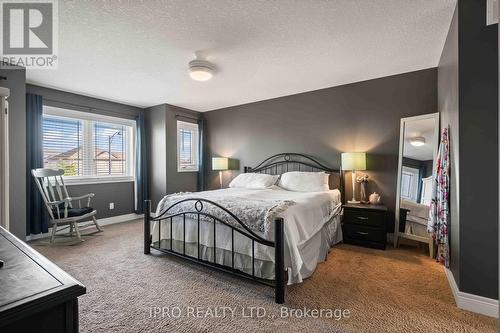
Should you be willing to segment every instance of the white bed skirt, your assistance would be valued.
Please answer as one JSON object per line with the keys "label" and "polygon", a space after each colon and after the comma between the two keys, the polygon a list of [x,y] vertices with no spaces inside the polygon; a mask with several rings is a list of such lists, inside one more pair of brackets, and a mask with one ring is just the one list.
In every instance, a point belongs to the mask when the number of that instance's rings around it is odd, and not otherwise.
{"label": "white bed skirt", "polygon": [[[340,215],[336,215],[329,221],[319,231],[306,241],[298,245],[302,264],[298,271],[294,271],[291,264],[287,238],[285,232],[285,265],[288,269],[288,284],[298,283],[312,275],[318,263],[325,261],[330,248],[334,245],[342,241],[342,232],[340,222]],[[252,241],[235,230],[234,235],[235,268],[248,274],[252,274]],[[255,276],[264,279],[274,279],[274,248],[255,242]],[[216,223],[216,263],[231,267],[231,228],[220,223]],[[213,223],[200,221],[200,255],[203,260],[214,262],[213,239]],[[198,254],[197,240],[198,236],[198,221],[186,217],[186,241],[185,250],[187,255],[197,258]],[[161,238],[161,248],[170,249],[170,220],[162,220],[160,227],[158,222],[154,223],[152,229],[152,242],[157,247]],[[172,227],[173,240],[172,247],[175,252],[183,253],[183,221],[182,216],[173,218]]]}

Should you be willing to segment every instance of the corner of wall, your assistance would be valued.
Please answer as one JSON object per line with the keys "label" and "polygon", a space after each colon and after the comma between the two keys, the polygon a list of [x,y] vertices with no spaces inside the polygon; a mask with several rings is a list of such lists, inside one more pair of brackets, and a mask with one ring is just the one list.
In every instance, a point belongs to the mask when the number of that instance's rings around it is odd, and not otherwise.
{"label": "corner of wall", "polygon": [[453,273],[448,269],[444,268],[445,273],[454,297],[455,302],[458,308],[492,317],[497,318],[499,317],[499,301],[495,299],[488,298],[467,293],[460,291],[455,280]]}

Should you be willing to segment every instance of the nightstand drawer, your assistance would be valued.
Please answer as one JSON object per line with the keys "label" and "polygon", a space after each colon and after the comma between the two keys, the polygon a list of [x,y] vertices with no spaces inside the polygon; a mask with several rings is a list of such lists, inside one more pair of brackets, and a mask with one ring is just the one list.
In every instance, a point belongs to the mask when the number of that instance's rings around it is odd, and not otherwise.
{"label": "nightstand drawer", "polygon": [[356,210],[344,209],[344,224],[357,224],[365,226],[380,227],[385,227],[385,212],[378,212],[362,210]]}
{"label": "nightstand drawer", "polygon": [[344,224],[343,229],[345,239],[353,239],[362,241],[377,242],[381,242],[385,245],[385,230],[383,229],[368,227],[358,225],[354,225]]}

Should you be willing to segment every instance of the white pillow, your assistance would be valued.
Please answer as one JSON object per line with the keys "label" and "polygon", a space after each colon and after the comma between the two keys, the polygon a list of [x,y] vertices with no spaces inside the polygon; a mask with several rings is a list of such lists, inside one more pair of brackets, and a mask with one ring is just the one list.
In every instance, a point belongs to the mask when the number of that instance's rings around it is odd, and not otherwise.
{"label": "white pillow", "polygon": [[321,192],[329,190],[329,177],[330,175],[324,172],[304,172],[295,171],[282,174],[279,182],[279,186],[285,189],[290,191],[305,192]]}
{"label": "white pillow", "polygon": [[228,187],[235,188],[260,189],[265,189],[270,187],[274,185],[279,177],[278,175],[273,175],[254,173],[242,173],[232,180]]}

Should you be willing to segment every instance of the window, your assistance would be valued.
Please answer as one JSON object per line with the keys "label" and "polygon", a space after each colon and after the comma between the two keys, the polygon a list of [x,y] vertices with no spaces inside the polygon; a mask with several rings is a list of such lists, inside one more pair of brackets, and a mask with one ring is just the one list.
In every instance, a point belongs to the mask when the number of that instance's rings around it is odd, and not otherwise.
{"label": "window", "polygon": [[65,170],[65,177],[69,182],[102,181],[133,180],[134,168],[134,160],[133,141],[135,133],[135,121],[104,116],[45,106],[44,111],[42,128],[43,138],[43,149],[44,167],[51,168],[60,168]]}
{"label": "window", "polygon": [[83,144],[82,132],[83,122],[80,120],[53,116],[43,115],[43,155],[45,168],[60,168],[65,170],[65,175],[70,176],[79,176],[83,175],[83,157],[82,142]]}
{"label": "window", "polygon": [[178,161],[178,172],[187,172],[191,171],[194,172],[198,171],[199,164],[198,161],[198,155],[199,133],[198,125],[193,123],[185,122],[181,121],[177,121],[177,149],[178,153],[177,157]]}
{"label": "window", "polygon": [[126,163],[127,159],[127,151],[126,146],[127,138],[127,131],[126,126],[100,122],[93,122],[93,135],[94,145],[93,158],[95,165],[95,172],[97,176],[115,175],[120,176],[127,174],[127,167]]}
{"label": "window", "polygon": [[419,169],[403,166],[401,182],[401,198],[412,201],[417,202],[419,182]]}

